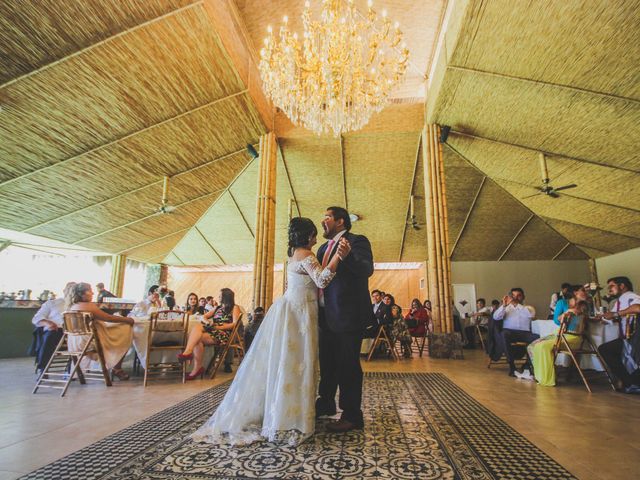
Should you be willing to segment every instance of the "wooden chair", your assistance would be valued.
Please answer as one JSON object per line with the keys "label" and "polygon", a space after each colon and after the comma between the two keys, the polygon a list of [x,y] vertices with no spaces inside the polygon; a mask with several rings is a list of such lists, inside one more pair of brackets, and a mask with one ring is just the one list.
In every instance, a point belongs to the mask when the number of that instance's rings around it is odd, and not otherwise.
{"label": "wooden chair", "polygon": [[220,366],[224,361],[229,350],[233,348],[237,354],[244,356],[245,351],[244,340],[240,334],[240,330],[244,316],[243,312],[231,331],[228,341],[224,344],[219,344],[214,346],[214,354],[207,368],[207,371],[211,371],[210,378],[214,378]]}
{"label": "wooden chair", "polygon": [[[146,387],[151,375],[156,377],[177,373],[181,374],[183,383],[185,382],[186,370],[186,364],[178,360],[177,354],[184,350],[187,341],[189,321],[189,314],[166,310],[152,313],[150,318],[150,322],[146,352],[146,365],[143,384]],[[151,355],[155,352],[170,352],[172,357],[176,358],[171,361],[167,361],[151,362]]]}
{"label": "wooden chair", "polygon": [[478,338],[483,351],[486,351],[484,339],[481,326],[482,327],[484,328],[485,332],[487,331],[487,327],[486,326],[482,326],[478,323],[475,324],[476,335]]}
{"label": "wooden chair", "polygon": [[[600,354],[597,348],[591,340],[587,333],[584,332],[582,327],[580,332],[569,332],[568,329],[570,318],[566,317],[561,323],[553,350],[553,356],[554,368],[558,368],[555,365],[557,357],[561,353],[567,354],[570,357],[572,364],[578,372],[588,392],[592,393],[590,386],[580,365],[580,355],[595,355],[598,359],[603,367],[611,388],[615,391],[614,383],[607,366]],[[569,333],[581,336],[581,345],[577,348],[572,348],[564,335]]]}
{"label": "wooden chair", "polygon": [[413,352],[418,353],[420,358],[422,358],[424,350],[427,344],[429,332],[428,325],[425,328],[424,334],[420,335],[412,335],[412,343],[411,347]]}
{"label": "wooden chair", "polygon": [[367,360],[370,361],[373,354],[378,346],[382,344],[386,344],[393,357],[395,361],[399,361],[399,356],[395,348],[395,346],[391,341],[383,325],[379,325],[378,332],[372,345],[368,353]]}
{"label": "wooden chair", "polygon": [[[500,359],[494,361],[490,356],[489,358],[487,368],[491,368],[492,365],[504,365],[508,363],[506,356],[506,352],[501,355]],[[521,366],[526,365],[526,349],[528,345],[526,342],[512,342],[509,344],[513,347],[521,347],[525,349],[525,353],[524,360]]]}
{"label": "wooden chair", "polygon": [[[69,385],[77,374],[80,384],[85,384],[87,380],[103,380],[106,386],[113,386],[106,366],[102,346],[96,331],[92,313],[76,311],[67,311],[63,313],[64,325],[64,333],[47,365],[38,379],[32,393],[36,393],[41,388],[61,389],[61,397],[65,395]],[[87,370],[83,372],[81,366],[81,361],[89,354],[96,355],[101,367],[101,372]],[[70,339],[76,339],[76,342],[69,342]],[[75,344],[80,347],[71,346]]]}

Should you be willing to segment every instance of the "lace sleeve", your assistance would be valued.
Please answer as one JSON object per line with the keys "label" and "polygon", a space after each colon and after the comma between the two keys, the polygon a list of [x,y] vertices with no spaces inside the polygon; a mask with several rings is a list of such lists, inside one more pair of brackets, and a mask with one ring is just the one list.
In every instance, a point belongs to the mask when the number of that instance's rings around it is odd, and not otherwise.
{"label": "lace sleeve", "polygon": [[304,269],[317,286],[319,288],[325,288],[331,281],[335,275],[335,273],[330,271],[328,268],[322,269],[322,267],[314,255],[310,255],[301,262]]}

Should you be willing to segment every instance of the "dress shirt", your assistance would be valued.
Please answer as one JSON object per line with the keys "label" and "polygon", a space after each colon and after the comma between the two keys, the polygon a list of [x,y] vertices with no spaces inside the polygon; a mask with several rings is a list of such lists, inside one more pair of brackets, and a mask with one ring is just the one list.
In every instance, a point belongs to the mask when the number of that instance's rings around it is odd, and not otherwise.
{"label": "dress shirt", "polygon": [[506,306],[502,305],[494,312],[494,320],[503,320],[503,328],[514,330],[531,331],[531,322],[535,315],[535,310],[531,306],[519,304],[510,304]]}
{"label": "dress shirt", "polygon": [[[636,294],[637,293],[631,291],[627,291],[621,295],[618,299],[613,302],[612,312],[617,312],[626,309],[632,305],[640,304],[640,295]],[[620,331],[622,336],[626,332],[626,328],[628,320],[628,316],[621,317],[620,326]]]}
{"label": "dress shirt", "polygon": [[488,315],[485,315],[476,317],[474,324],[473,322],[474,325],[479,322],[479,325],[487,325],[489,320],[489,316],[491,315],[491,311],[490,307],[486,306],[477,311],[477,313],[484,313]]}
{"label": "dress shirt", "polygon": [[[345,234],[346,234],[347,230],[343,230],[339,232],[333,237],[333,238],[329,240],[334,242],[332,246],[334,250],[337,249],[337,245],[340,238]],[[324,300],[324,296],[320,290],[319,295],[319,305],[322,307],[326,306],[325,305]],[[328,256],[329,262],[331,257],[331,252],[329,252],[329,258]],[[326,250],[325,253],[326,255]]]}
{"label": "dress shirt", "polygon": [[143,317],[149,315],[154,312],[158,310],[157,306],[153,304],[149,299],[144,299],[136,304],[132,310],[129,316],[138,317]]}
{"label": "dress shirt", "polygon": [[379,309],[383,302],[381,300],[380,302],[373,304],[373,312],[374,314],[377,313],[378,309]]}
{"label": "dress shirt", "polygon": [[36,326],[41,320],[48,320],[54,322],[62,329],[64,323],[62,314],[64,310],[64,298],[55,299],[46,301],[40,308],[32,319],[32,323]]}

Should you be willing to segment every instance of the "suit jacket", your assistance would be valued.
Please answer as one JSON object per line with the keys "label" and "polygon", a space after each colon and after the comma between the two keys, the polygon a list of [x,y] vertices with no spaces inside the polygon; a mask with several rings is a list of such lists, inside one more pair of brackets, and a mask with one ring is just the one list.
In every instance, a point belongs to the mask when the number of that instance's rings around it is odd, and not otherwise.
{"label": "suit jacket", "polygon": [[[368,286],[368,279],[373,273],[374,268],[370,241],[364,236],[347,232],[342,236],[351,243],[351,252],[345,259],[339,263],[335,276],[331,282],[324,290],[324,311],[321,317],[321,327],[337,333],[345,333],[362,332],[373,315]],[[325,242],[319,249],[317,255],[318,261],[321,263],[329,242]],[[335,247],[331,257],[337,252],[337,247]]]}

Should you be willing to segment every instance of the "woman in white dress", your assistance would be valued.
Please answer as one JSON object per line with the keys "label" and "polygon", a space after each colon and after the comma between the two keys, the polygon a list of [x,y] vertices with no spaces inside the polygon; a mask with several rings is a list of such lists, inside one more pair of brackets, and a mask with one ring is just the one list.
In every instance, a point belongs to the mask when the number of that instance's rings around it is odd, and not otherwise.
{"label": "woman in white dress", "polygon": [[318,374],[318,289],[326,287],[333,278],[340,259],[340,250],[323,269],[310,249],[316,244],[317,230],[310,218],[293,218],[289,225],[289,246],[288,283],[286,293],[274,302],[268,311],[225,397],[211,418],[191,436],[194,440],[208,443],[240,445],[262,440],[294,446],[298,445],[314,433]]}

